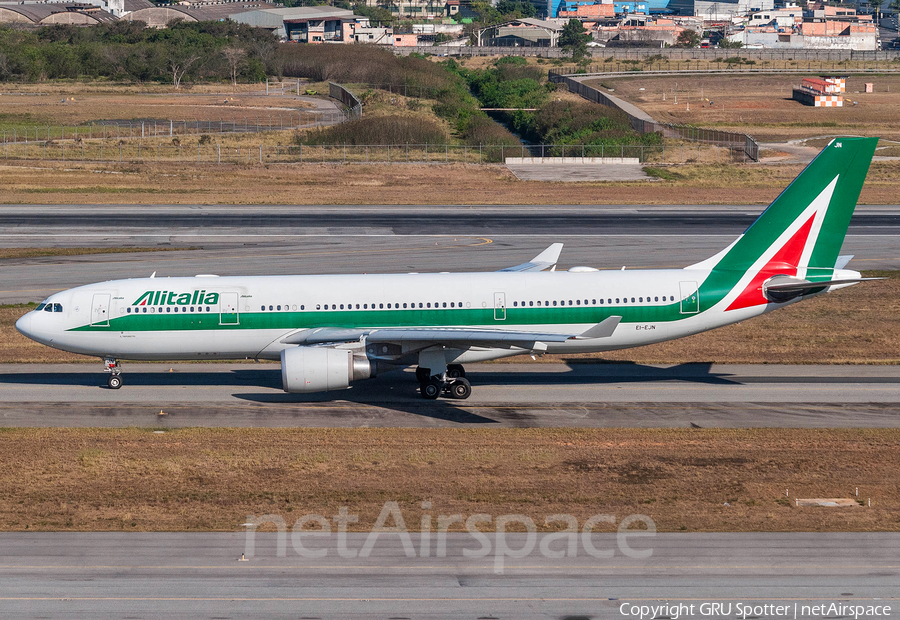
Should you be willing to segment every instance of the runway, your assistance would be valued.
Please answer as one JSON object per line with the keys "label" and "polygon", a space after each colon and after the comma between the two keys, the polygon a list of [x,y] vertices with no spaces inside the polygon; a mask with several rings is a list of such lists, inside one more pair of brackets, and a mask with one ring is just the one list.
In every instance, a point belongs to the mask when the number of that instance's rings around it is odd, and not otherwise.
{"label": "runway", "polygon": [[[555,241],[565,243],[559,269],[582,265],[604,268],[676,268],[703,260],[730,244],[760,213],[762,206],[524,206],[488,207],[447,205],[440,207],[373,206],[367,207],[219,206],[67,206],[21,205],[0,207],[0,248],[86,247],[128,247],[162,249],[167,251],[0,260],[0,303],[36,302],[59,290],[102,280],[150,276],[188,276],[204,273],[239,275],[384,272],[490,271],[525,262]],[[857,256],[850,266],[859,269],[900,269],[900,206],[863,206],[858,208],[842,251]]]}
{"label": "runway", "polygon": [[697,364],[666,366],[623,364],[484,364],[467,366],[467,375],[473,385],[473,396],[466,401],[421,399],[412,372],[396,372],[353,384],[350,390],[306,395],[283,393],[278,364],[124,364],[124,388],[109,391],[99,364],[42,365],[24,364],[0,365],[0,426],[5,427],[407,427],[678,427],[727,428],[778,427],[789,428],[900,427],[900,366],[736,366]]}
{"label": "runway", "polygon": [[[782,605],[787,611],[781,615],[744,613],[748,619],[847,617],[803,613],[804,605],[829,604],[889,607],[893,616],[897,613],[900,576],[900,535],[893,533],[792,533],[627,535],[623,540],[612,534],[581,535],[570,548],[564,540],[548,541],[544,535],[490,534],[481,541],[466,533],[446,534],[443,558],[438,550],[440,536],[411,534],[407,548],[398,534],[379,534],[366,555],[366,534],[330,535],[285,535],[280,558],[277,533],[251,533],[242,533],[0,533],[0,618],[258,618],[434,620],[639,619],[640,606],[683,605],[655,613],[658,619],[740,618],[735,605]],[[701,605],[712,602],[730,604],[730,613],[702,613]]]}

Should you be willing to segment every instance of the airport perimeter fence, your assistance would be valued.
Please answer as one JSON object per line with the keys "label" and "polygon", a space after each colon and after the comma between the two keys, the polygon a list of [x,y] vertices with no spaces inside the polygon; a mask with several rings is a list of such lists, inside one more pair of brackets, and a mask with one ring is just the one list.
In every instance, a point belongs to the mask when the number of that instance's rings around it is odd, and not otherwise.
{"label": "airport perimeter fence", "polygon": [[715,61],[663,60],[647,58],[633,61],[616,59],[592,65],[575,65],[556,68],[551,71],[560,75],[595,75],[599,77],[633,77],[642,75],[659,77],[682,74],[722,74],[726,75],[741,74],[786,74],[834,72],[836,75],[878,73],[900,73],[900,59],[889,62],[877,62],[859,61],[852,65],[845,61],[772,61],[765,66],[759,66],[756,61],[738,55]]}
{"label": "airport perimeter fence", "polygon": [[[643,47],[588,47],[588,52],[593,59],[613,58],[617,60],[642,59],[652,56],[660,56],[673,60],[700,60],[711,61],[739,56],[754,60],[797,62],[801,61],[830,62],[834,61],[887,62],[900,60],[900,50],[802,49],[748,48],[664,48],[647,46]],[[570,60],[571,54],[568,50],[556,47],[426,46],[390,47],[395,54],[406,56],[415,53],[442,56],[509,56],[540,57],[549,59]]]}
{"label": "airport perimeter fence", "polygon": [[184,119],[102,120],[78,125],[58,126],[33,126],[9,127],[2,130],[2,143],[62,141],[156,138],[184,135],[258,133],[274,131],[293,130],[335,125],[357,117],[353,111],[336,111],[318,112],[312,111],[280,114],[211,119]]}
{"label": "airport perimeter fence", "polygon": [[51,141],[42,143],[26,142],[8,142],[0,147],[0,154],[5,160],[76,161],[84,162],[125,163],[185,162],[215,164],[313,164],[317,163],[344,164],[358,163],[423,164],[477,164],[504,163],[507,158],[567,158],[566,163],[577,164],[579,158],[631,158],[642,164],[717,163],[740,161],[731,150],[710,144],[612,145],[525,145],[519,146],[497,145],[405,144],[383,145],[319,145],[227,147],[220,145],[173,145],[170,141],[145,144],[141,141],[83,140],[77,143]]}
{"label": "airport perimeter fence", "polygon": [[646,115],[639,116],[620,105],[618,100],[569,76],[550,71],[549,78],[551,82],[565,84],[570,91],[590,101],[620,110],[629,117],[633,129],[640,134],[659,132],[665,138],[683,140],[711,145],[728,150],[732,154],[730,159],[738,161],[748,159],[754,161],[759,161],[759,144],[747,134],[710,129],[699,127],[658,122]]}

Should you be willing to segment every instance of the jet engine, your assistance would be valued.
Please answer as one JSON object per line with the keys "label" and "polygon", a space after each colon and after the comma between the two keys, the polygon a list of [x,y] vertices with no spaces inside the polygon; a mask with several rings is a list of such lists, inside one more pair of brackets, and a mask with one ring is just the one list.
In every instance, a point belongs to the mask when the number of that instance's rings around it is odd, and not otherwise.
{"label": "jet engine", "polygon": [[355,355],[353,350],[310,346],[299,346],[282,350],[281,355],[282,378],[284,391],[290,393],[308,393],[344,389],[348,388],[352,381],[375,377],[375,365],[364,356]]}

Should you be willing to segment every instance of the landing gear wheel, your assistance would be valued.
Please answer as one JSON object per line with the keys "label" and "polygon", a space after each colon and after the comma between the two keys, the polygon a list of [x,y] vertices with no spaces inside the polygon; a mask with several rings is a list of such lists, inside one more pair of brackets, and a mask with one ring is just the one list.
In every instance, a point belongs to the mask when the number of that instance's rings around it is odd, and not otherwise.
{"label": "landing gear wheel", "polygon": [[449,394],[451,398],[458,399],[466,399],[471,395],[472,389],[470,383],[464,378],[457,378],[449,385]]}
{"label": "landing gear wheel", "polygon": [[422,383],[420,388],[422,396],[426,399],[431,400],[437,399],[441,394],[443,390],[443,383],[437,379],[429,378],[429,380]]}
{"label": "landing gear wheel", "polygon": [[416,378],[420,384],[424,383],[428,381],[430,377],[430,370],[422,367],[417,367],[415,371]]}
{"label": "landing gear wheel", "polygon": [[122,377],[117,374],[112,374],[108,377],[107,384],[109,389],[118,389],[122,386],[123,382]]}
{"label": "landing gear wheel", "polygon": [[462,365],[458,364],[451,364],[447,366],[447,377],[452,379],[461,378],[465,378],[466,374],[464,369]]}

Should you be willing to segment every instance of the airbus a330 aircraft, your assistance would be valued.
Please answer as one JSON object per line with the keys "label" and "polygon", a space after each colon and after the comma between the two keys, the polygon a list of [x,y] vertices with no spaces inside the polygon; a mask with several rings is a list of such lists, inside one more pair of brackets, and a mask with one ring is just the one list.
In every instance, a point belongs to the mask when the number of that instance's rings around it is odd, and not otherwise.
{"label": "airbus a330 aircraft", "polygon": [[54,294],[17,322],[16,329],[30,338],[57,349],[104,358],[110,389],[123,385],[118,359],[143,360],[280,359],[285,392],[314,392],[341,389],[388,369],[414,365],[423,398],[467,398],[471,392],[462,364],[525,354],[602,352],[671,340],[752,318],[798,301],[863,281],[858,272],[844,268],[850,258],[838,256],[876,146],[877,138],[840,138],[833,140],[741,236],[715,256],[683,269],[602,271],[586,267],[554,271],[563,244],[554,244],[529,262],[497,272],[382,275],[227,277],[211,276],[129,279],[87,285]]}

